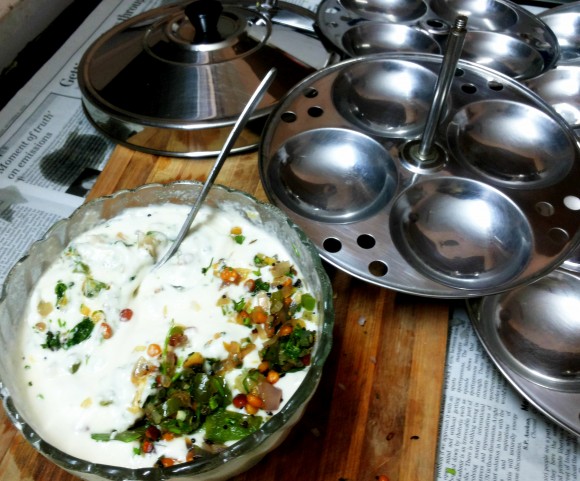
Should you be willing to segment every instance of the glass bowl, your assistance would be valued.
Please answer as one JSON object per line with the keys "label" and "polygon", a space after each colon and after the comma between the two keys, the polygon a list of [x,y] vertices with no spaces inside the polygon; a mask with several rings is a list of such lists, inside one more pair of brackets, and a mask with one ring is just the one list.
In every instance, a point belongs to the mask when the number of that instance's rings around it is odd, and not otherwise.
{"label": "glass bowl", "polygon": [[305,379],[288,402],[257,431],[222,451],[202,460],[172,466],[132,469],[93,463],[70,455],[56,448],[42,438],[27,420],[29,416],[23,402],[23,393],[17,381],[18,343],[13,342],[26,308],[26,301],[40,277],[72,239],[98,224],[119,214],[126,208],[169,203],[190,205],[201,191],[202,184],[192,181],[180,181],[168,184],[148,184],[133,190],[125,190],[89,202],[80,207],[68,218],[55,223],[42,239],[33,244],[26,256],[16,263],[7,277],[0,299],[0,394],[6,411],[14,425],[38,452],[68,472],[85,480],[143,481],[147,480],[212,481],[225,480],[248,469],[281,443],[303,414],[320,381],[323,365],[330,351],[334,318],[331,284],[315,247],[302,231],[295,225],[276,207],[259,201],[246,193],[220,186],[212,188],[206,202],[214,206],[225,202],[254,210],[259,214],[253,221],[278,237],[294,256],[295,263],[317,299],[319,316],[317,342]]}

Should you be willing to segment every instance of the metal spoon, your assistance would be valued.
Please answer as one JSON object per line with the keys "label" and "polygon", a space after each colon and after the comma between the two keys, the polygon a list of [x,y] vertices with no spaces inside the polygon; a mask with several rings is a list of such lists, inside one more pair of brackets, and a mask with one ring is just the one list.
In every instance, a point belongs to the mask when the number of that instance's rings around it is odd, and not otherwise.
{"label": "metal spoon", "polygon": [[167,262],[176,252],[189,231],[189,229],[193,222],[213,184],[224,162],[249,118],[261,100],[274,79],[276,74],[276,69],[272,68],[266,75],[247,103],[226,140],[215,162],[201,191],[189,213],[177,236],[170,247],[163,256],[155,265],[153,269],[157,269]]}

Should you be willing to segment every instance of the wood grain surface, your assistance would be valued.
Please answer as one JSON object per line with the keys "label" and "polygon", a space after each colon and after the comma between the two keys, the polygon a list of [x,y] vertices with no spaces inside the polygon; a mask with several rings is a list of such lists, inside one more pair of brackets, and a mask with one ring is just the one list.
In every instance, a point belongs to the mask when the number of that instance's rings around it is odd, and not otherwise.
{"label": "wood grain surface", "polygon": [[[434,478],[450,304],[443,300],[414,297],[365,283],[327,265],[333,286],[336,316],[333,347],[320,385],[303,418],[280,447],[268,454],[256,467],[232,479],[239,481],[374,481],[385,475],[389,481],[428,481]],[[89,196],[93,198],[147,183],[180,180],[204,180],[214,160],[190,160],[161,157],[117,147]],[[33,449],[16,430],[0,407],[0,481],[72,481],[76,478],[48,462]],[[267,200],[259,179],[256,153],[229,157],[215,182],[251,193],[259,199]]]}

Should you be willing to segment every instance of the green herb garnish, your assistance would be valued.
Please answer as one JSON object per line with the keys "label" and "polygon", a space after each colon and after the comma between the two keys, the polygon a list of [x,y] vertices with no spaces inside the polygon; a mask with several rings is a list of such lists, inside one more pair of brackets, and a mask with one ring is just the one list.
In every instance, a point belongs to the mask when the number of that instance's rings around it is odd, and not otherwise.
{"label": "green herb garnish", "polygon": [[296,371],[304,368],[307,364],[315,342],[316,335],[315,331],[310,331],[296,325],[288,336],[283,336],[279,337],[273,342],[264,348],[262,352],[262,359],[269,362],[271,368],[281,373],[284,372]]}
{"label": "green herb garnish", "polygon": [[242,245],[245,240],[245,236],[241,235],[236,235],[232,236],[233,239],[236,243]]}
{"label": "green herb garnish", "polygon": [[259,291],[263,291],[267,292],[270,290],[270,286],[271,287],[269,283],[264,281],[260,278],[256,278],[258,279],[255,279],[255,287],[253,292],[255,293]]}
{"label": "green herb garnish", "polygon": [[212,258],[209,263],[208,266],[201,269],[201,273],[204,275],[209,271],[213,264],[213,258]]}
{"label": "green herb garnish", "polygon": [[263,254],[259,254],[255,256],[254,257],[253,262],[254,260],[254,265],[258,267],[265,267],[267,264],[265,260],[265,256]]}
{"label": "green herb garnish", "polygon": [[255,390],[260,383],[264,380],[264,376],[256,369],[250,369],[246,374],[242,380],[242,386],[246,393],[250,393]]}
{"label": "green herb garnish", "polygon": [[66,256],[71,257],[73,261],[74,265],[73,272],[76,273],[81,273],[89,276],[90,270],[89,266],[82,261],[80,255],[76,249],[71,247],[66,250]]}
{"label": "green herb garnish", "polygon": [[242,298],[238,301],[236,301],[232,300],[232,301],[234,305],[234,310],[239,313],[243,311],[245,306],[246,302],[244,298]]}
{"label": "green herb garnish", "polygon": [[58,281],[55,287],[56,300],[56,304],[59,308],[67,303],[66,296],[66,292],[68,288],[68,286],[64,283],[62,281]]}
{"label": "green herb garnish", "polygon": [[56,351],[62,348],[67,349],[84,341],[90,337],[94,327],[93,321],[90,318],[86,317],[69,331],[62,334],[58,331],[57,332],[47,331],[45,343],[41,345],[41,347],[55,351]]}
{"label": "green herb garnish", "polygon": [[51,331],[47,331],[45,343],[40,346],[44,348],[52,350],[52,351],[56,351],[62,348],[62,344],[59,333],[54,333]]}
{"label": "green herb garnish", "polygon": [[93,330],[94,326],[93,322],[90,318],[86,317],[83,320],[72,328],[69,333],[68,338],[65,343],[65,348],[69,348],[82,342],[89,338]]}
{"label": "green herb garnish", "polygon": [[190,435],[202,427],[208,417],[223,410],[231,403],[232,395],[223,377],[198,371],[200,369],[185,368],[176,376],[169,387],[159,387],[157,391],[148,397],[143,406],[144,417],[139,420],[133,428],[120,433],[95,433],[91,435],[92,439],[99,441],[111,441],[116,440],[124,442],[138,441],[141,443],[145,441],[147,427],[154,426],[162,433],[172,433],[178,435]]}
{"label": "green herb garnish", "polygon": [[83,295],[89,298],[94,298],[99,294],[101,290],[105,289],[109,289],[109,285],[103,282],[94,279],[88,276],[83,283],[82,289]]}

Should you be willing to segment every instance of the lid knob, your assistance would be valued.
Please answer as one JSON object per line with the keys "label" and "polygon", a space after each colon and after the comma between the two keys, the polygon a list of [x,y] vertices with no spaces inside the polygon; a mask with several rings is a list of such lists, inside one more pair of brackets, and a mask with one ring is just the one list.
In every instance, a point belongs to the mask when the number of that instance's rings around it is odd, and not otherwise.
{"label": "lid knob", "polygon": [[197,0],[188,4],[184,9],[185,14],[195,29],[195,33],[192,44],[203,44],[219,42],[223,39],[218,30],[218,22],[223,9],[222,4],[217,0]]}

